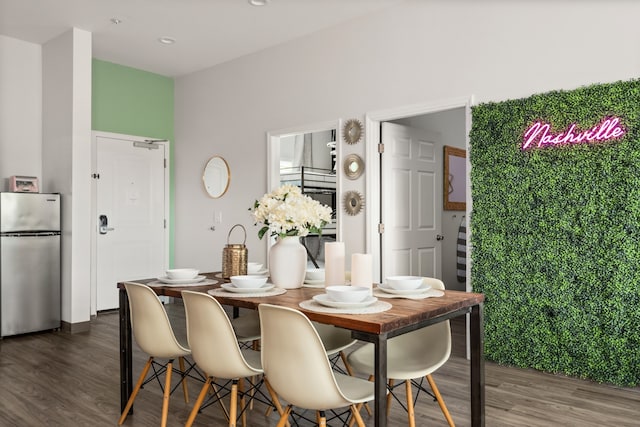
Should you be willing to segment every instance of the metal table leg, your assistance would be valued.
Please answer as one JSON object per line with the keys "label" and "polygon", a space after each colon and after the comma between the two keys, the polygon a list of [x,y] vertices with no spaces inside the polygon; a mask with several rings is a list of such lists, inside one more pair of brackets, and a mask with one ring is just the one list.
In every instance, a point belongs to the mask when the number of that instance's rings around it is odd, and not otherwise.
{"label": "metal table leg", "polygon": [[386,397],[387,385],[387,335],[385,334],[376,335],[374,343],[374,349],[375,355],[374,364],[375,388],[374,392],[375,402],[374,414],[376,427],[386,427],[387,425],[386,411],[387,401]]}
{"label": "metal table leg", "polygon": [[[121,412],[123,411],[132,392],[133,385],[132,370],[132,337],[130,317],[130,309],[126,289],[122,288],[119,291],[119,318],[120,340],[120,376]],[[133,414],[133,406],[129,412]]]}
{"label": "metal table leg", "polygon": [[471,410],[471,427],[485,427],[485,389],[484,366],[484,360],[483,351],[484,347],[483,322],[483,304],[481,303],[472,307],[470,318],[470,337],[471,355],[470,368]]}

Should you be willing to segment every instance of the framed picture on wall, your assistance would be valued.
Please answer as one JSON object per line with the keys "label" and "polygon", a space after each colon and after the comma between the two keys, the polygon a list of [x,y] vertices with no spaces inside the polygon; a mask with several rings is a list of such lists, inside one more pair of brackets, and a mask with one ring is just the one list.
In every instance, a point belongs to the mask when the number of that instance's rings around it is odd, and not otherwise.
{"label": "framed picture on wall", "polygon": [[466,150],[448,146],[444,146],[444,174],[443,178],[444,186],[444,210],[466,210]]}

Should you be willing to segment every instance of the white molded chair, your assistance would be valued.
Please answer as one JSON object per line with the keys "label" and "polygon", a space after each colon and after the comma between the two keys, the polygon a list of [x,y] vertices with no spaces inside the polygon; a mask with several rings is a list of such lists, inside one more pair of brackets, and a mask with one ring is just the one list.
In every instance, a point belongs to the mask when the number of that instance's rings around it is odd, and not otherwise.
{"label": "white molded chair", "polygon": [[[162,367],[158,370],[154,367],[154,372],[150,379],[159,378],[164,372],[166,374],[163,392],[163,399],[161,425],[166,426],[168,413],[169,397],[172,391],[171,386],[171,376],[174,371],[180,374],[180,381],[183,387],[185,402],[188,403],[188,392],[185,378],[193,367],[190,363],[189,368],[185,371],[185,361],[184,357],[190,355],[190,350],[179,343],[175,336],[164,307],[154,291],[149,287],[141,283],[126,282],[125,286],[127,293],[130,307],[133,336],[140,349],[150,355],[143,369],[118,422],[119,426],[123,424],[140,389],[149,379],[145,380],[150,368],[155,364]],[[163,365],[155,361],[155,358],[168,359],[167,363]],[[179,361],[179,370],[173,367],[173,361],[176,357]]]}
{"label": "white molded chair", "polygon": [[[214,379],[223,379],[232,380],[229,417],[229,426],[236,426],[238,395],[240,391],[240,402],[243,426],[246,422],[245,413],[246,407],[244,399],[245,393],[242,386],[242,379],[262,375],[260,353],[249,349],[241,350],[231,322],[221,305],[212,297],[205,293],[189,291],[182,291],[182,296],[185,308],[188,340],[192,353],[192,357],[201,370],[205,371],[207,377],[188,419],[186,427],[191,426]],[[271,396],[272,402],[281,414],[283,411],[269,385],[264,381]],[[251,396],[260,384],[254,384],[251,391]]]}
{"label": "white molded chair", "polygon": [[254,310],[251,310],[246,313],[244,313],[238,317],[230,319],[232,325],[236,335],[237,340],[242,343],[253,342],[255,351],[257,346],[257,342],[260,338],[260,325],[258,312]]}
{"label": "white molded chair", "polygon": [[[411,427],[415,427],[414,404],[412,389],[412,380],[426,378],[432,390],[432,394],[437,401],[444,415],[449,426],[454,427],[454,423],[434,381],[431,374],[441,367],[449,358],[451,351],[451,333],[449,320],[389,339],[387,343],[387,376],[389,380],[389,389],[393,389],[395,380],[404,380],[407,399],[408,422]],[[348,359],[351,366],[355,371],[370,375],[370,379],[373,379],[374,367],[374,344],[366,344],[349,354]],[[435,289],[444,290],[444,283],[440,280],[433,278],[423,278]],[[391,394],[387,398],[387,416],[389,412]],[[414,380],[414,385],[427,392],[418,382]]]}
{"label": "white molded chair", "polygon": [[339,357],[342,360],[348,374],[353,376],[352,370],[348,364],[344,350],[355,344],[358,341],[351,337],[351,331],[331,325],[324,324],[317,322],[312,322],[313,325],[321,339],[333,368],[337,368],[336,364]]}
{"label": "white molded chair", "polygon": [[374,396],[373,383],[359,378],[338,373],[333,371],[321,339],[309,319],[300,311],[284,307],[267,304],[260,304],[259,308],[262,336],[262,364],[265,375],[277,395],[285,399],[288,404],[277,426],[281,427],[287,422],[293,406],[319,411],[319,422],[321,426],[326,424],[325,410],[346,407],[350,407],[353,416],[360,427],[365,426],[355,404],[372,400]]}

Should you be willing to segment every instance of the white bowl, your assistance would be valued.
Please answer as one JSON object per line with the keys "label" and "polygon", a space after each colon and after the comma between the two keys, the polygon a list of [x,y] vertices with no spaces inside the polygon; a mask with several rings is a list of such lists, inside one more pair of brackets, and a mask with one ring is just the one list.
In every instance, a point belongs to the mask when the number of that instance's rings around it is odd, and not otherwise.
{"label": "white bowl", "polygon": [[248,262],[247,265],[247,273],[249,274],[253,274],[257,273],[262,270],[263,266],[263,264],[262,263],[254,262]]}
{"label": "white bowl", "polygon": [[199,274],[199,270],[191,268],[182,268],[180,269],[172,269],[166,270],[166,274],[169,279],[176,280],[183,280],[194,279]]}
{"label": "white bowl", "polygon": [[312,269],[307,269],[305,278],[308,280],[314,280],[312,281],[320,280],[324,280],[325,278],[325,272],[324,268],[314,268]]}
{"label": "white bowl", "polygon": [[339,302],[346,302],[355,303],[364,301],[369,296],[371,291],[369,288],[361,286],[337,285],[325,287],[325,290],[327,295],[331,300]]}
{"label": "white bowl", "polygon": [[235,286],[239,288],[259,288],[265,285],[267,281],[267,277],[258,275],[241,275],[237,276],[230,276],[231,283]]}
{"label": "white bowl", "polygon": [[391,276],[386,278],[386,282],[390,288],[398,290],[411,290],[419,288],[421,285],[423,280],[422,277],[416,276]]}

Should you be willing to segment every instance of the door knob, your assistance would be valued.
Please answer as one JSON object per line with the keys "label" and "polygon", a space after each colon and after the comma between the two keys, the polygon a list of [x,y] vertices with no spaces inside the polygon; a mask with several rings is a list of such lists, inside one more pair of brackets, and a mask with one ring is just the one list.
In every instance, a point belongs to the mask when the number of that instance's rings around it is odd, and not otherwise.
{"label": "door knob", "polygon": [[100,215],[99,218],[99,233],[102,234],[107,234],[107,232],[115,230],[113,229],[115,228],[108,227],[108,219],[106,215]]}
{"label": "door knob", "polygon": [[437,235],[436,238],[437,241],[441,241],[444,240],[444,236],[442,235]]}

